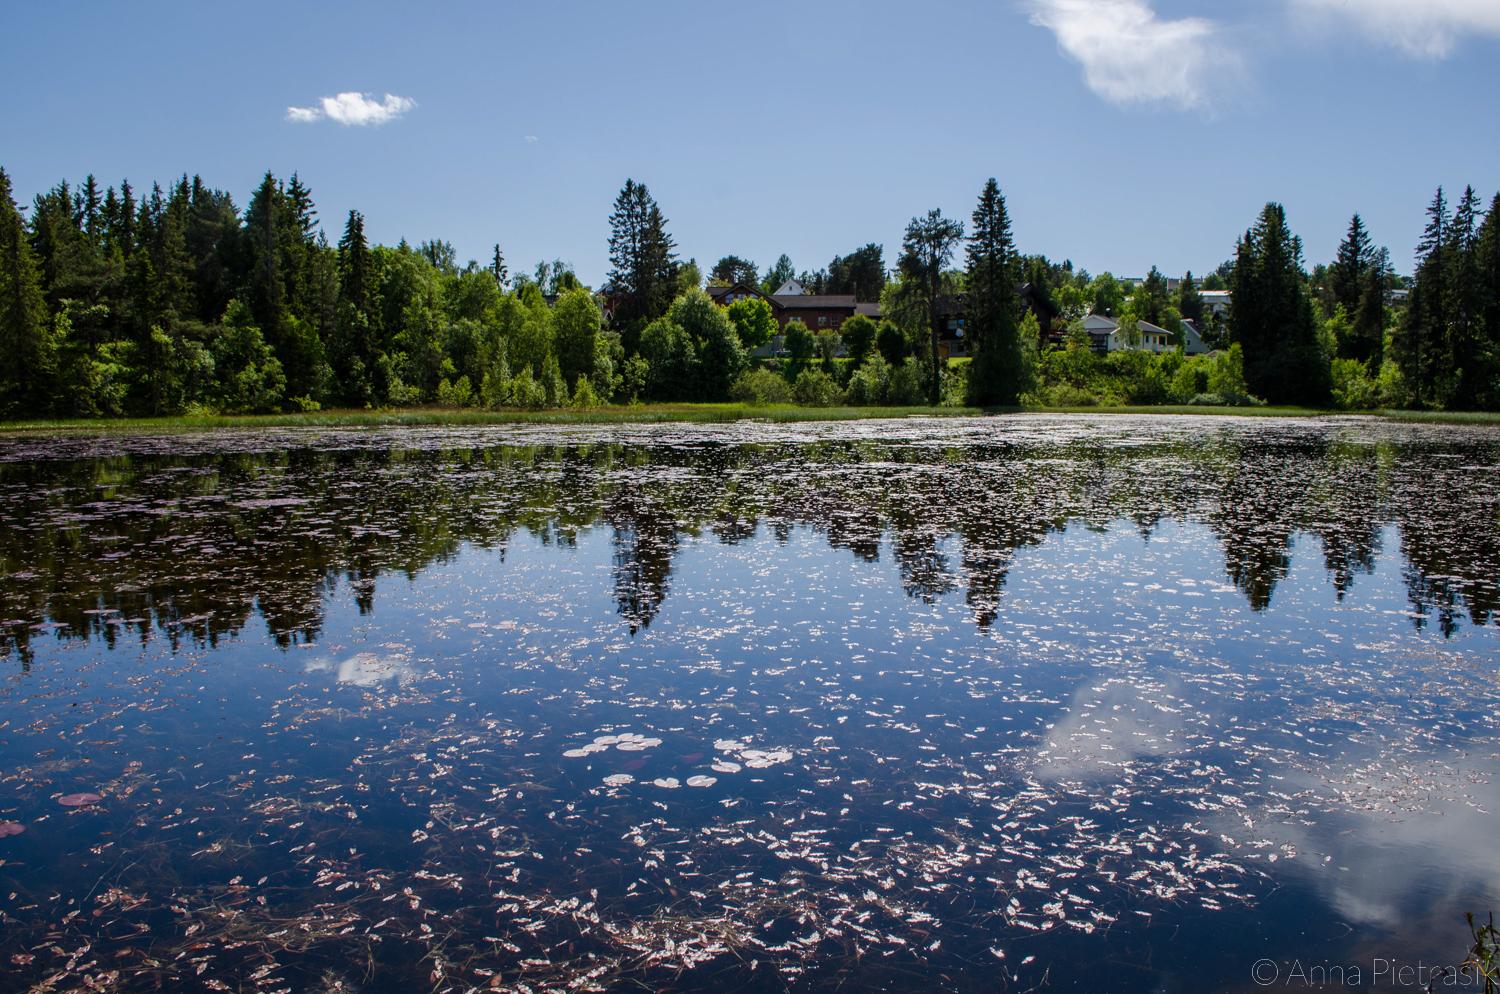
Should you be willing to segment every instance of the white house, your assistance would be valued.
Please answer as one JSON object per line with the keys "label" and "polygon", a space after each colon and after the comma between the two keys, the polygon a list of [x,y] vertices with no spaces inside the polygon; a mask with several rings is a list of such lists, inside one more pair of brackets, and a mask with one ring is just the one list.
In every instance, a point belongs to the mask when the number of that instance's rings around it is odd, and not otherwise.
{"label": "white house", "polygon": [[[1091,339],[1094,350],[1103,353],[1126,350],[1135,350],[1159,353],[1174,351],[1177,347],[1177,339],[1172,333],[1149,322],[1139,321],[1140,341],[1134,344],[1126,342],[1120,331],[1119,323],[1110,318],[1091,314],[1083,319],[1083,324]],[[1195,328],[1185,320],[1182,324],[1182,335],[1185,353],[1189,355],[1205,354],[1210,351]]]}

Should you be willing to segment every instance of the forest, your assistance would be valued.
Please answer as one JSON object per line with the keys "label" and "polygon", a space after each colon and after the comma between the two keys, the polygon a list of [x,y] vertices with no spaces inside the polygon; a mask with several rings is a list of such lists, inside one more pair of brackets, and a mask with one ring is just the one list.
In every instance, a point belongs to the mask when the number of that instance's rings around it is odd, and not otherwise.
{"label": "forest", "polygon": [[[694,259],[682,260],[661,207],[644,184],[627,180],[608,219],[610,271],[604,287],[589,288],[560,260],[512,275],[498,243],[488,261],[461,263],[447,241],[371,245],[360,212],[350,211],[331,242],[306,182],[266,174],[242,211],[230,194],[188,176],[140,195],[129,183],[61,182],[23,208],[0,169],[0,419],[84,418],[402,408],[580,408],[662,402],[883,406],[1068,407],[1107,404],[1299,405],[1333,409],[1500,410],[1500,194],[1486,208],[1471,187],[1453,204],[1438,190],[1410,276],[1401,276],[1356,214],[1333,261],[1309,268],[1282,206],[1271,202],[1232,245],[1232,257],[1203,277],[1170,281],[1157,270],[1134,282],[1018,251],[1005,198],[993,178],[984,184],[967,225],[934,209],[911,219],[893,267],[872,242],[816,271],[798,272],[785,254],[764,271],[742,256],[725,256],[705,274]],[[753,297],[718,307],[704,287],[744,283],[770,292],[795,276],[810,293],[845,294],[881,305],[881,320],[856,315],[835,331],[777,325],[769,303]],[[1174,333],[1178,349],[1096,351],[1082,322],[1091,313],[1117,321],[1126,342],[1146,323]],[[962,301],[969,356],[946,359],[939,338],[953,300]],[[1214,351],[1189,357],[1180,346],[1186,320]],[[1231,307],[1209,308],[1201,294],[1228,290]]]}

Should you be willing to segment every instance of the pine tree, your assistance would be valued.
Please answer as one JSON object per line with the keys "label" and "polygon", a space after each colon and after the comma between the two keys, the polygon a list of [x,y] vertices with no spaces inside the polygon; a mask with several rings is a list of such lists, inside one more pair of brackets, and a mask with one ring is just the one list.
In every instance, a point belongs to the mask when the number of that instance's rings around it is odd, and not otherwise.
{"label": "pine tree", "polygon": [[1481,217],[1478,197],[1471,186],[1466,188],[1455,211],[1449,234],[1447,278],[1445,288],[1445,308],[1449,317],[1443,361],[1451,376],[1448,396],[1443,398],[1444,405],[1471,409],[1487,386],[1484,380],[1481,277],[1478,253],[1478,236]]}
{"label": "pine tree", "polygon": [[248,267],[244,301],[249,307],[255,324],[260,330],[265,341],[281,356],[286,320],[286,297],[283,269],[283,237],[284,191],[269,170],[252,196],[246,211],[244,222],[246,251]]}
{"label": "pine tree", "polygon": [[610,219],[609,251],[611,266],[609,282],[616,299],[614,313],[616,321],[620,322],[628,353],[637,350],[640,329],[664,314],[671,303],[677,268],[674,243],[665,230],[665,218],[646,187],[629,178],[616,200]]}
{"label": "pine tree", "polygon": [[1187,271],[1180,286],[1177,299],[1177,308],[1181,316],[1185,320],[1191,321],[1198,330],[1202,332],[1205,309],[1205,304],[1191,271]]}
{"label": "pine tree", "polygon": [[1356,213],[1352,218],[1346,237],[1340,244],[1335,262],[1330,269],[1330,286],[1335,306],[1342,306],[1348,314],[1354,314],[1358,308],[1365,288],[1367,273],[1374,261],[1374,248],[1360,215]]}
{"label": "pine tree", "polygon": [[1444,191],[1439,187],[1428,210],[1428,220],[1418,245],[1415,277],[1404,321],[1393,341],[1393,356],[1413,397],[1419,405],[1439,404],[1445,392],[1439,381],[1441,356],[1448,323],[1447,309],[1448,261],[1451,222]]}
{"label": "pine tree", "polygon": [[0,354],[5,358],[0,364],[0,412],[34,414],[47,412],[55,406],[56,347],[41,286],[38,268],[26,236],[25,224],[13,199],[11,182],[4,170],[0,168]]}
{"label": "pine tree", "polygon": [[977,353],[971,365],[968,383],[968,402],[982,406],[1014,406],[1027,386],[1025,355],[1019,337],[1017,287],[1019,276],[1016,253],[1005,200],[996,180],[992,178],[985,184],[973,214],[967,252],[968,277],[966,327]]}
{"label": "pine tree", "polygon": [[373,403],[383,398],[378,381],[378,330],[373,309],[373,285],[372,260],[365,234],[363,216],[351,209],[339,247],[338,347],[334,351],[335,368],[344,398],[351,403]]}
{"label": "pine tree", "polygon": [[1480,345],[1479,368],[1475,378],[1481,385],[1476,401],[1478,405],[1491,410],[1500,405],[1500,194],[1496,194],[1477,236],[1477,249],[1480,315]]}
{"label": "pine tree", "polygon": [[1251,392],[1273,403],[1324,404],[1330,393],[1328,358],[1319,344],[1312,301],[1307,293],[1299,240],[1289,231],[1283,206],[1273,203],[1267,205],[1254,227],[1240,241],[1230,282],[1234,305],[1231,317],[1231,334],[1243,350],[1246,380]]}
{"label": "pine tree", "polygon": [[501,292],[506,291],[509,281],[509,274],[500,245],[496,243],[493,250],[493,255],[490,269]]}

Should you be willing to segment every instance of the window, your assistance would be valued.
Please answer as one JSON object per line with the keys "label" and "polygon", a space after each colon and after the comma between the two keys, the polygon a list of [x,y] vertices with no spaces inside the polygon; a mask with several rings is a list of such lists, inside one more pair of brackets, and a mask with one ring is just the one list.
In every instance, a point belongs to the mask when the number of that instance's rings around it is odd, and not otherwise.
{"label": "window", "polygon": [[829,318],[825,315],[819,317],[818,321],[819,327],[827,327],[829,322]]}

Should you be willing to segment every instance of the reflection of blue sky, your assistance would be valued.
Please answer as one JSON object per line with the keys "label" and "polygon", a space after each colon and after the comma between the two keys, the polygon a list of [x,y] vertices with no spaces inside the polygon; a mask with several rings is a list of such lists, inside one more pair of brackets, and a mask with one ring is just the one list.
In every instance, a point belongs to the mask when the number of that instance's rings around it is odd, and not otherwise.
{"label": "reflection of blue sky", "polygon": [[[464,703],[423,710],[414,693],[338,696],[396,699],[400,722],[417,726],[491,716],[535,738],[526,749],[561,765],[562,744],[626,727],[667,741],[643,760],[675,763],[725,737],[787,749],[796,757],[759,781],[727,773],[715,787],[776,804],[787,823],[812,808],[836,812],[853,776],[908,792],[880,809],[881,828],[911,829],[896,805],[913,800],[919,780],[954,790],[922,816],[963,838],[988,835],[989,801],[965,798],[966,785],[1023,786],[1041,811],[1087,812],[1090,801],[1110,802],[1095,835],[1117,831],[1120,812],[1167,842],[1192,841],[1316,895],[1301,911],[1311,919],[1332,914],[1359,927],[1391,928],[1419,913],[1461,913],[1460,894],[1500,895],[1492,843],[1497,797],[1495,695],[1460,675],[1492,667],[1497,631],[1466,626],[1449,639],[1411,626],[1397,543],[1387,533],[1374,575],[1358,577],[1342,603],[1328,582],[1316,540],[1299,537],[1270,607],[1257,613],[1226,579],[1220,541],[1207,526],[1166,520],[1146,539],[1132,523],[1095,531],[1078,524],[1014,554],[991,632],[975,629],[961,585],[929,602],[906,594],[890,540],[870,564],[801,527],[779,544],[766,528],[740,544],[686,537],[673,565],[670,593],[650,626],[631,637],[614,604],[610,529],[585,529],[572,548],[517,534],[504,553],[469,546],[411,578],[391,573],[379,579],[372,613],[360,615],[343,585],[331,593],[321,642],[264,668],[265,646],[249,632],[205,657],[217,668],[213,695],[175,688],[185,708],[210,713],[217,699],[229,701],[224,723],[248,739],[263,717],[260,702],[301,683],[314,698],[334,683],[370,691],[406,687],[434,672]],[[682,799],[672,818],[702,821],[759,814],[745,806],[726,816],[706,797]],[[73,654],[105,663],[92,680],[129,678],[136,662],[88,647]],[[1035,834],[1028,861],[1065,856],[1056,835]],[[639,782],[700,771],[691,765],[636,770]],[[938,546],[952,569],[962,565],[962,542],[952,537]],[[39,682],[69,649],[51,646],[35,668]],[[583,778],[598,786],[603,767]]]}

